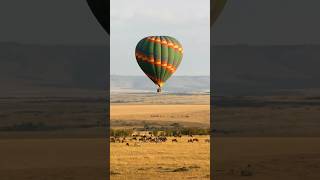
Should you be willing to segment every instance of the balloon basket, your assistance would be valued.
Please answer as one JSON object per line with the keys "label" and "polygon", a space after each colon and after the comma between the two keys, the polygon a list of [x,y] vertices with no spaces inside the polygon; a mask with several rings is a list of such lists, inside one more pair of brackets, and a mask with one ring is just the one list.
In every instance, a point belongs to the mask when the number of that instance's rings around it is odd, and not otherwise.
{"label": "balloon basket", "polygon": [[161,93],[161,88],[160,87],[157,89],[157,93]]}

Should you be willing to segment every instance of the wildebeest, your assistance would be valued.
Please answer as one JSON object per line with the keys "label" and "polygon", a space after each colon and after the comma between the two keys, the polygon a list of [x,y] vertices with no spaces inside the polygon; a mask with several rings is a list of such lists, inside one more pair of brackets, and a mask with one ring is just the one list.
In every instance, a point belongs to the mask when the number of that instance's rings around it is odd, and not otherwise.
{"label": "wildebeest", "polygon": [[116,141],[114,137],[111,137],[110,140],[110,142],[115,143]]}
{"label": "wildebeest", "polygon": [[129,143],[126,143],[127,146],[129,146]]}
{"label": "wildebeest", "polygon": [[176,139],[172,139],[172,142],[178,142],[178,140]]}
{"label": "wildebeest", "polygon": [[196,138],[194,138],[193,141],[198,142],[200,141]]}
{"label": "wildebeest", "polygon": [[193,140],[192,139],[188,139],[188,143],[193,143]]}
{"label": "wildebeest", "polygon": [[167,140],[168,139],[164,136],[160,136],[156,138],[158,141],[162,142],[166,142]]}

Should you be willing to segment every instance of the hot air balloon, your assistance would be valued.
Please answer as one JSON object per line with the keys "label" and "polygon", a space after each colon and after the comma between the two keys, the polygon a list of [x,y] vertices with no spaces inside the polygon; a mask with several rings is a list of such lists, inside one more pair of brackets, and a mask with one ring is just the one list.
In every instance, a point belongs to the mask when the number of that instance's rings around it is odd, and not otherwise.
{"label": "hot air balloon", "polygon": [[210,11],[211,20],[210,25],[213,25],[214,23],[215,22],[222,11],[227,1],[228,0],[211,0],[211,13]]}
{"label": "hot air balloon", "polygon": [[161,89],[165,83],[177,69],[181,62],[183,55],[183,50],[182,46],[179,41],[172,37],[168,36],[151,36],[141,39],[136,47],[135,54],[137,62],[143,71],[158,87],[157,92],[161,92]]}
{"label": "hot air balloon", "polygon": [[110,9],[107,3],[109,3],[109,1],[107,0],[87,0],[87,2],[91,10],[98,21],[102,26],[107,33],[109,34],[110,32]]}

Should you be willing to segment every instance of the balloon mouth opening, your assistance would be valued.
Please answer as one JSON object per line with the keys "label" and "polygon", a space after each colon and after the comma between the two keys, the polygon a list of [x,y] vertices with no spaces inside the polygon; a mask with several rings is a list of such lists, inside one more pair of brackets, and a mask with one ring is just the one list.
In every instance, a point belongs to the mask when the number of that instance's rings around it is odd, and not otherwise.
{"label": "balloon mouth opening", "polygon": [[162,82],[157,82],[157,84],[159,88],[163,87],[164,83]]}

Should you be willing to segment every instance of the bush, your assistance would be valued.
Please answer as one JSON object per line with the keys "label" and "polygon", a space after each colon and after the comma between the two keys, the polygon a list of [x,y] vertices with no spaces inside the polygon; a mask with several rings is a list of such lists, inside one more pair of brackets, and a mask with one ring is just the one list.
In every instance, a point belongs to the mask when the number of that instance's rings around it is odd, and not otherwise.
{"label": "bush", "polygon": [[131,136],[131,134],[134,132],[130,129],[118,129],[114,130],[116,129],[111,129],[110,134],[110,136],[118,137],[122,137]]}
{"label": "bush", "polygon": [[[170,136],[189,135],[210,135],[210,131],[209,129],[191,128],[158,128],[152,127],[152,129],[151,133],[155,136],[159,135],[162,136]],[[110,132],[110,136],[118,137],[122,137],[131,136],[133,132],[133,130],[131,129],[111,129]],[[145,128],[142,130],[146,130]],[[160,134],[158,133],[161,132]]]}

